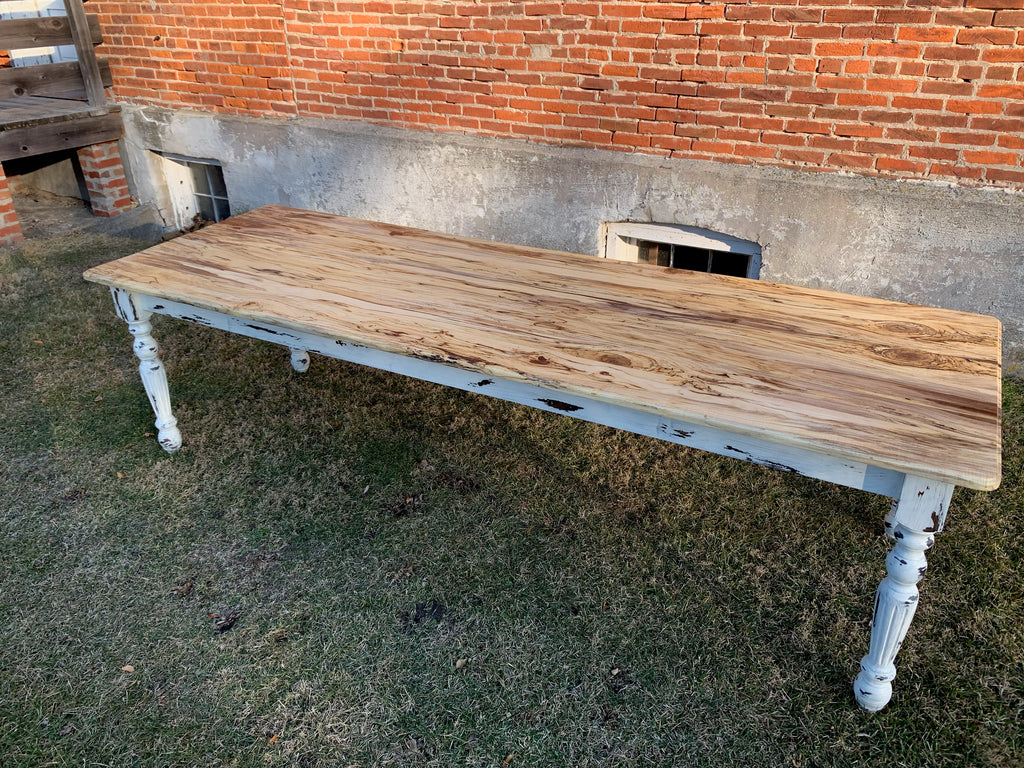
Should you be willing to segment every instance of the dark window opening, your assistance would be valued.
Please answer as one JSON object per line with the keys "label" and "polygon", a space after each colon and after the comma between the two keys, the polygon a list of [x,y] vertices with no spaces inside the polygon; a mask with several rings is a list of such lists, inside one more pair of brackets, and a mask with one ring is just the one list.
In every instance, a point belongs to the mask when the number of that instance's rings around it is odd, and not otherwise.
{"label": "dark window opening", "polygon": [[677,244],[640,240],[638,244],[639,261],[660,266],[747,278],[750,268],[750,256],[746,254]]}
{"label": "dark window opening", "polygon": [[196,203],[201,218],[206,221],[217,222],[230,217],[230,207],[221,166],[212,164],[192,161],[185,162],[192,175],[193,186]]}

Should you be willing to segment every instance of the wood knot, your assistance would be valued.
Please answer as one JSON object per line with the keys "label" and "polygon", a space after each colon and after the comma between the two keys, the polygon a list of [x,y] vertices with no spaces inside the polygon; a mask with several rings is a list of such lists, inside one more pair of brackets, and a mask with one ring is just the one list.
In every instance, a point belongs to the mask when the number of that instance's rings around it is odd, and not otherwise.
{"label": "wood knot", "polygon": [[608,364],[628,368],[633,367],[632,362],[629,358],[623,355],[615,353],[603,353],[598,357],[598,361]]}

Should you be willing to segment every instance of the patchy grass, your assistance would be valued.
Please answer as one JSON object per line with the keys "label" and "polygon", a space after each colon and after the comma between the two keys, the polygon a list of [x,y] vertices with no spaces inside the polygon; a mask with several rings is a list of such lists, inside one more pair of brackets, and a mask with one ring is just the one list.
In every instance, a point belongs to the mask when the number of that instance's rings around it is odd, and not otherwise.
{"label": "patchy grass", "polygon": [[158,448],[127,335],[104,290],[80,280],[82,269],[135,248],[124,241],[82,237],[40,241],[10,252],[0,271],[0,517],[4,555],[0,564],[0,762],[4,766],[935,766],[1015,766],[1024,754],[1024,579],[1021,511],[1024,507],[1024,386],[1007,380],[1004,483],[992,494],[957,491],[950,521],[933,552],[920,610],[900,659],[894,701],[882,714],[865,714],[852,702],[851,683],[866,647],[873,590],[883,574],[885,499],[322,358],[304,375],[292,373],[283,350],[184,323],[156,321],[186,447],[172,458]]}

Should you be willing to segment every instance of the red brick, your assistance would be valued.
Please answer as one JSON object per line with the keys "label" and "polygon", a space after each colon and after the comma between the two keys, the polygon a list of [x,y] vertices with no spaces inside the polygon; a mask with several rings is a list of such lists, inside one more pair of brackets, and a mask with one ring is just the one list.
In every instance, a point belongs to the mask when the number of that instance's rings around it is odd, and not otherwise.
{"label": "red brick", "polygon": [[821,22],[823,15],[822,9],[793,7],[777,7],[772,10],[772,17],[775,21],[788,22]]}
{"label": "red brick", "polygon": [[957,160],[959,155],[958,151],[954,149],[932,146],[912,146],[907,149],[910,156],[931,160],[937,160],[953,162]]}
{"label": "red brick", "polygon": [[820,75],[815,79],[815,84],[821,88],[856,91],[864,90],[866,82],[864,78],[850,77],[839,77],[827,75]]}
{"label": "red brick", "polygon": [[0,244],[5,245],[13,244],[24,241],[24,236],[18,222],[11,224],[0,224]]}
{"label": "red brick", "polygon": [[640,121],[637,129],[640,134],[674,135],[675,126],[671,123],[655,121]]}
{"label": "red brick", "polygon": [[695,152],[699,152],[714,155],[727,155],[731,154],[733,147],[731,144],[723,142],[696,140],[691,144],[691,149]]}
{"label": "red brick", "polygon": [[923,27],[901,27],[897,32],[896,40],[901,41],[930,42],[943,42],[948,43],[952,42],[956,39],[957,31],[954,27],[945,27],[925,26]]}
{"label": "red brick", "polygon": [[793,90],[788,94],[788,99],[790,103],[805,104],[830,105],[837,103],[838,95],[839,94],[817,90]]}
{"label": "red brick", "polygon": [[787,25],[767,23],[761,23],[749,22],[743,25],[743,36],[755,39],[778,38],[788,38],[790,34],[790,27]]}
{"label": "red brick", "polygon": [[710,19],[723,18],[725,15],[725,5],[715,4],[688,5],[686,11],[686,19]]}
{"label": "red brick", "polygon": [[1017,101],[1024,101],[1024,84],[1020,85],[1000,84],[988,84],[984,83],[979,86],[977,94],[981,98],[1011,99]]}
{"label": "red brick", "polygon": [[810,134],[831,134],[831,126],[827,123],[812,120],[796,119],[792,119],[786,122],[785,130],[788,132]]}
{"label": "red brick", "polygon": [[653,136],[651,142],[651,146],[657,148],[661,148],[669,150],[673,152],[683,152],[690,150],[692,143],[692,139],[685,137],[671,136],[673,137],[663,136]]}
{"label": "red brick", "polygon": [[896,109],[907,110],[925,110],[940,111],[944,105],[944,100],[936,98],[925,98],[917,96],[894,96],[892,100],[892,107]]}
{"label": "red brick", "polygon": [[886,127],[884,134],[886,138],[904,142],[921,142],[934,143],[937,139],[937,133],[933,131],[914,129],[891,127]]}
{"label": "red brick", "polygon": [[886,156],[898,156],[903,150],[903,145],[895,143],[865,139],[859,139],[855,145],[856,151],[862,153],[869,154],[875,157]]}
{"label": "red brick", "polygon": [[972,179],[977,180],[982,178],[984,171],[980,168],[939,163],[933,163],[929,169],[930,175],[940,175],[949,176],[961,179]]}
{"label": "red brick", "polygon": [[802,164],[819,165],[825,163],[825,156],[824,152],[806,149],[801,150],[785,149],[781,149],[778,154],[779,159]]}
{"label": "red brick", "polygon": [[865,87],[868,91],[889,93],[893,94],[898,93],[914,93],[918,88],[918,84],[912,80],[889,78],[890,79],[874,78],[868,78],[865,82]]}
{"label": "red brick", "polygon": [[1024,186],[1024,170],[1020,171],[1001,169],[985,169],[985,178],[992,181],[1003,182]]}
{"label": "red brick", "polygon": [[875,11],[869,8],[858,8],[835,7],[824,9],[823,20],[827,23],[837,23],[847,25],[869,23],[875,19]]}
{"label": "red brick", "polygon": [[666,19],[682,19],[693,18],[687,16],[688,7],[686,5],[664,4],[647,4],[643,5],[642,12],[643,16],[651,18]]}
{"label": "red brick", "polygon": [[[932,22],[933,18],[932,12],[928,10],[914,10],[904,7],[902,8],[885,9],[881,8],[876,12],[876,20],[880,23],[909,24],[927,24]],[[904,5],[904,3],[893,3],[893,5]]]}
{"label": "red brick", "polygon": [[1001,135],[1000,140],[1004,139],[1013,141],[1024,140],[1024,119],[1009,117],[1004,118],[979,117],[970,119],[969,126],[973,130],[997,132]]}
{"label": "red brick", "polygon": [[927,164],[923,162],[918,162],[901,158],[887,157],[879,157],[875,162],[875,168],[880,171],[916,174],[921,175],[927,172]]}
{"label": "red brick", "polygon": [[837,104],[847,106],[879,107],[884,106],[888,103],[888,97],[884,95],[859,92],[842,92],[837,94],[836,100]]}
{"label": "red brick", "polygon": [[985,73],[987,81],[1006,81],[1013,80],[1015,74],[1024,75],[1024,70],[1017,72],[1015,67],[1010,65],[1002,66],[988,66]]}
{"label": "red brick", "polygon": [[946,107],[948,111],[955,113],[964,113],[972,115],[983,114],[998,114],[1002,113],[1002,105],[998,103],[979,100],[966,100],[948,99]]}
{"label": "red brick", "polygon": [[920,87],[921,94],[937,94],[950,96],[967,97],[973,96],[975,88],[973,84],[960,81],[924,81]]}
{"label": "red brick", "polygon": [[966,133],[958,132],[944,132],[939,134],[939,142],[945,144],[953,144],[961,146],[990,146],[994,145],[996,137],[994,135],[975,132]]}
{"label": "red brick", "polygon": [[995,9],[1020,9],[1020,0],[966,0],[966,6],[970,8]]}
{"label": "red brick", "polygon": [[834,134],[838,136],[859,137],[870,137],[877,138],[883,135],[883,127],[860,123],[855,124],[837,124],[834,128]]}
{"label": "red brick", "polygon": [[756,143],[737,143],[734,147],[733,152],[736,156],[745,158],[772,159],[777,156],[778,150],[775,148]]}
{"label": "red brick", "polygon": [[935,14],[934,23],[941,25],[948,25],[960,27],[992,26],[994,14],[992,10],[978,9],[938,9]]}
{"label": "red brick", "polygon": [[814,55],[822,57],[858,57],[863,55],[864,51],[864,44],[855,42],[844,42],[830,41],[828,42],[817,43],[814,47]]}
{"label": "red brick", "polygon": [[836,137],[829,135],[813,135],[808,138],[808,147],[824,149],[830,152],[851,152],[855,151],[856,145],[855,140]]}
{"label": "red brick", "polygon": [[793,34],[794,38],[810,38],[814,39],[835,38],[841,38],[843,29],[840,25],[831,25],[819,24],[817,25],[797,25],[794,29]]}
{"label": "red brick", "polygon": [[951,47],[935,46],[927,46],[924,50],[922,55],[925,59],[930,60],[974,61],[980,59],[980,52],[978,49],[962,46]]}
{"label": "red brick", "polygon": [[985,50],[981,56],[982,60],[988,62],[996,62],[1000,63],[1011,62],[1019,63],[1024,62],[1024,50],[1019,45],[1011,48],[994,48]]}
{"label": "red brick", "polygon": [[726,5],[724,12],[725,18],[730,19],[753,20],[767,20],[771,19],[772,9],[768,6],[736,5]]}
{"label": "red brick", "polygon": [[1017,29],[963,29],[956,35],[956,43],[964,45],[1013,45],[1017,37]]}
{"label": "red brick", "polygon": [[869,169],[873,167],[875,160],[874,156],[864,155],[833,153],[828,158],[829,164],[839,168]]}
{"label": "red brick", "polygon": [[716,132],[715,128],[711,126],[702,126],[683,124],[677,123],[675,127],[675,135],[681,137],[686,137],[691,139],[708,138],[713,138]]}
{"label": "red brick", "polygon": [[1004,165],[1014,166],[1018,165],[1019,157],[1016,153],[1005,152],[1005,153],[991,151],[975,150],[969,150],[965,149],[962,156],[964,161],[973,165],[984,166],[991,166]]}
{"label": "red brick", "polygon": [[1017,9],[1000,10],[995,12],[993,22],[994,26],[1019,28],[1024,26],[1024,9],[1016,8]]}
{"label": "red brick", "polygon": [[906,58],[917,59],[921,52],[921,47],[913,44],[883,43],[872,43],[867,46],[866,53],[869,57],[883,57]]}

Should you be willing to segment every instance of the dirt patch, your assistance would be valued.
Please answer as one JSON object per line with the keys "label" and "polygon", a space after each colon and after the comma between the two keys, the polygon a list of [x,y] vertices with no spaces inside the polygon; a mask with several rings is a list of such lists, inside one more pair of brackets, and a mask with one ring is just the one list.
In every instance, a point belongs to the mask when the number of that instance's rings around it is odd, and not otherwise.
{"label": "dirt patch", "polygon": [[14,205],[25,237],[31,239],[69,233],[89,227],[93,223],[94,217],[88,204],[84,201],[76,198],[57,195],[37,189],[25,189],[14,195]]}
{"label": "dirt patch", "polygon": [[24,236],[30,240],[83,232],[123,237],[146,242],[156,242],[162,238],[164,230],[163,223],[154,207],[149,205],[137,206],[113,217],[102,217],[94,216],[88,203],[78,198],[59,195],[33,188],[24,187],[14,191],[13,198],[15,207]]}

